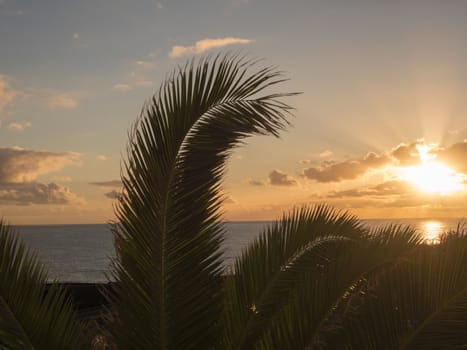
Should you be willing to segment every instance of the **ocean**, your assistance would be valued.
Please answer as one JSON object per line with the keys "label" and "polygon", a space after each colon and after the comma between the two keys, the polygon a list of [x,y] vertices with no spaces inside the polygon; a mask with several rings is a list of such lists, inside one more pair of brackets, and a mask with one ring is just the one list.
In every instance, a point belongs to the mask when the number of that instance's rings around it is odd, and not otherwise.
{"label": "ocean", "polygon": [[[49,279],[64,282],[75,282],[100,283],[108,281],[110,260],[115,257],[112,235],[109,226],[105,224],[81,224],[79,225],[39,225],[17,226],[13,228],[32,250],[36,251],[41,261],[49,271]],[[267,226],[268,222],[225,222],[227,234],[223,247],[224,255],[224,266],[228,269],[233,263],[235,258],[239,256],[244,248]],[[441,219],[437,220],[415,219],[405,219],[401,220],[363,220],[369,227],[375,227],[393,223],[410,224],[422,232],[428,241],[435,241],[440,234],[451,229],[455,229],[461,219]]]}

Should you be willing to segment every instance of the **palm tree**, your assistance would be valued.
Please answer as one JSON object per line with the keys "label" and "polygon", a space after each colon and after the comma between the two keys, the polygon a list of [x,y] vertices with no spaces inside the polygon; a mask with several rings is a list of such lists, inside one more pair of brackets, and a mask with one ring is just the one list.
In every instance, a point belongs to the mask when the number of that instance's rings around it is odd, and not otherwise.
{"label": "palm tree", "polygon": [[[124,189],[116,208],[118,223],[113,227],[120,258],[114,261],[112,277],[118,282],[109,297],[111,305],[103,331],[109,349],[420,349],[426,345],[446,349],[462,348],[467,342],[465,338],[467,322],[467,239],[464,231],[446,236],[439,245],[426,247],[415,230],[409,227],[390,226],[371,232],[355,217],[324,205],[296,208],[268,227],[244,252],[226,276],[222,267],[221,243],[225,234],[220,211],[223,199],[221,183],[229,153],[249,135],[277,135],[288,123],[291,108],[280,100],[291,95],[264,92],[283,81],[281,73],[269,67],[250,72],[258,62],[228,55],[191,61],[168,78],[159,91],[146,105],[130,133],[130,140],[122,177]],[[55,327],[49,322],[44,322],[42,334],[26,324],[33,314],[18,309],[28,310],[30,303],[41,310],[43,319],[52,320],[64,314],[70,315],[69,303],[60,291],[54,305],[47,304],[40,286],[46,280],[33,272],[40,269],[37,260],[30,258],[24,247],[13,243],[8,227],[0,223],[3,232],[0,239],[6,248],[0,251],[0,345],[7,349],[55,349],[41,344],[43,337],[57,337],[49,330]],[[71,341],[72,346],[55,346],[62,349],[89,349],[86,333],[66,315],[70,327],[59,331],[68,339],[77,334],[82,343]],[[13,300],[11,290],[27,290]]]}
{"label": "palm tree", "polygon": [[0,349],[4,350],[15,349],[45,349],[56,350],[71,349],[75,350],[90,348],[90,342],[81,325],[77,323],[73,313],[73,308],[70,300],[62,289],[55,284],[46,289],[47,274],[35,254],[28,250],[5,222],[0,220]]}

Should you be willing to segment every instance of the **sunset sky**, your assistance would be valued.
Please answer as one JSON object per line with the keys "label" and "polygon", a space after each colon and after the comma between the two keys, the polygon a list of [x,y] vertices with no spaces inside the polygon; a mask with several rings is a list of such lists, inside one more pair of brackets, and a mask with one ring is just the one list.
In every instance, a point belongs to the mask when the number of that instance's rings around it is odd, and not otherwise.
{"label": "sunset sky", "polygon": [[265,58],[265,64],[276,65],[291,79],[280,90],[304,92],[286,101],[296,108],[291,128],[278,139],[267,137],[250,138],[247,145],[235,150],[229,163],[225,184],[225,218],[231,220],[270,220],[295,205],[326,202],[347,209],[364,218],[467,218],[467,1],[447,0],[336,1],[288,0],[207,0],[185,1],[117,0],[41,1],[0,0],[0,215],[13,224],[80,223],[103,223],[113,219],[114,197],[120,186],[120,163],[127,141],[127,130],[138,115],[145,100],[155,93],[168,73],[191,57],[210,53],[240,50],[254,57]]}

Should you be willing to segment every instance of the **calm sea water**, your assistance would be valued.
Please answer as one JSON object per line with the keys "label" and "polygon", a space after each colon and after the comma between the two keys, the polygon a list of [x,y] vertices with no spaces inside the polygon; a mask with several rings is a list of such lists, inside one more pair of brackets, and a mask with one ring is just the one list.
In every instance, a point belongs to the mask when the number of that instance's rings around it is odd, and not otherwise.
{"label": "calm sea water", "polygon": [[[96,225],[51,225],[29,226],[16,226],[16,230],[30,248],[36,251],[44,265],[48,268],[50,279],[65,282],[104,282],[108,280],[106,276],[111,259],[115,256],[112,237],[109,226],[104,224]],[[258,235],[269,222],[226,222],[227,236],[224,245],[224,263],[227,269],[232,264],[235,258],[241,254],[242,249]],[[440,234],[457,226],[459,219],[426,220],[415,219],[390,221],[405,224],[410,224],[422,232],[428,240],[435,240]],[[367,224],[372,227],[388,224],[387,220],[365,220]]]}

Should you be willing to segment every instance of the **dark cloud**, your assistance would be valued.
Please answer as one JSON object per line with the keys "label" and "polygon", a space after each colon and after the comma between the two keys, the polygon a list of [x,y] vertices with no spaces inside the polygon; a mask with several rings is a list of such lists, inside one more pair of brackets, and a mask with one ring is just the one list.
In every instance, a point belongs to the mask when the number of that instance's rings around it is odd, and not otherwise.
{"label": "dark cloud", "polygon": [[118,187],[122,187],[122,182],[119,180],[109,180],[111,181],[94,182],[88,183],[91,185],[103,187],[114,188]]}
{"label": "dark cloud", "polygon": [[0,185],[0,203],[7,204],[25,205],[36,204],[83,204],[83,200],[67,188],[54,183],[45,184],[37,182],[32,182],[28,183],[20,183],[4,184]]}
{"label": "dark cloud", "polygon": [[390,163],[391,161],[390,157],[386,155],[380,155],[372,152],[360,159],[347,160],[342,162],[336,162],[326,161],[322,162],[320,166],[307,168],[303,170],[303,175],[308,178],[321,182],[333,182],[354,179],[372,169],[378,168]]}
{"label": "dark cloud", "polygon": [[122,196],[123,195],[119,192],[115,190],[113,190],[104,194],[107,198],[114,199],[120,199]]}
{"label": "dark cloud", "polygon": [[293,186],[297,185],[297,181],[295,179],[288,175],[280,171],[275,169],[269,174],[269,182],[271,185],[282,186]]}

